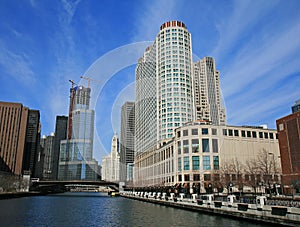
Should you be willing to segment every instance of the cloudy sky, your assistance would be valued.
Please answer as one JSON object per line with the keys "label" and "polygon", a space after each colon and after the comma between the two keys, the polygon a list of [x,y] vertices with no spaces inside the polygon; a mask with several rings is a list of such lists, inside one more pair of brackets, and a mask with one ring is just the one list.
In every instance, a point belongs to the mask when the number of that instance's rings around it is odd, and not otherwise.
{"label": "cloudy sky", "polygon": [[0,101],[20,102],[32,109],[41,110],[42,134],[49,134],[55,130],[55,115],[66,115],[68,110],[70,78],[79,84],[87,85],[86,81],[79,79],[81,75],[94,78],[91,82],[93,102],[96,112],[96,135],[99,139],[101,145],[95,149],[97,159],[109,151],[113,133],[119,131],[120,119],[120,106],[127,100],[134,100],[135,64],[146,46],[153,41],[162,23],[171,20],[179,20],[185,23],[192,35],[193,54],[199,58],[206,56],[214,57],[221,76],[222,90],[227,113],[227,122],[231,125],[256,125],[267,124],[269,128],[275,128],[276,119],[290,113],[290,108],[300,96],[300,1],[296,0],[235,0],[209,0],[205,1],[193,0],[122,1],[112,0],[78,0],[74,1],[34,0],[0,0],[0,79],[2,87],[0,94]]}

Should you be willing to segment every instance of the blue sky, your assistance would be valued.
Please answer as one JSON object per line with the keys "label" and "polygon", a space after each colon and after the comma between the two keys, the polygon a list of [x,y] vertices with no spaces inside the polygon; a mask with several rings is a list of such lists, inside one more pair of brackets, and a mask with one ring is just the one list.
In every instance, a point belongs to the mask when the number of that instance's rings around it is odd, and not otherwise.
{"label": "blue sky", "polygon": [[[30,0],[26,1],[2,0],[0,4],[0,79],[2,87],[0,91],[0,101],[20,102],[32,109],[39,109],[41,113],[42,133],[47,135],[55,129],[55,115],[66,115],[68,111],[69,78],[86,86],[86,81],[80,79],[81,75],[93,76],[92,87],[94,94],[96,114],[96,130],[102,144],[94,150],[97,158],[108,152],[114,131],[119,131],[120,119],[120,107],[124,101],[134,99],[135,62],[145,46],[154,40],[161,24],[169,20],[179,20],[185,23],[192,35],[193,53],[200,58],[213,55],[221,75],[221,85],[227,113],[227,122],[231,125],[257,125],[266,124],[271,128],[275,128],[275,120],[290,113],[290,108],[300,96],[300,13],[300,1],[296,0],[226,0],[222,1],[214,0],[147,1],[81,0],[74,1]],[[96,65],[103,74],[92,72]],[[110,78],[102,78],[106,71]]]}

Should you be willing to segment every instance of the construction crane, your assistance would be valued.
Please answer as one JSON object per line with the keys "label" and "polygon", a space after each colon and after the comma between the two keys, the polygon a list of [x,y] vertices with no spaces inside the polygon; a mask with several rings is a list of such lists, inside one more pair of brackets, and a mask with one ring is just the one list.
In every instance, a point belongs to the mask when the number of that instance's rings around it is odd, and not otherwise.
{"label": "construction crane", "polygon": [[75,84],[77,84],[73,81],[75,80],[69,80],[69,81],[72,85],[72,87],[73,89]]}
{"label": "construction crane", "polygon": [[67,135],[67,139],[71,139],[72,137],[72,122],[73,118],[72,113],[74,106],[75,92],[74,85],[76,85],[76,84],[73,80],[69,80],[69,81],[72,85],[70,96],[69,114],[68,120],[68,124],[67,128],[68,126]]}
{"label": "construction crane", "polygon": [[90,88],[90,81],[100,82],[100,81],[93,79],[89,77],[80,76],[80,78],[84,79],[88,81],[88,88]]}

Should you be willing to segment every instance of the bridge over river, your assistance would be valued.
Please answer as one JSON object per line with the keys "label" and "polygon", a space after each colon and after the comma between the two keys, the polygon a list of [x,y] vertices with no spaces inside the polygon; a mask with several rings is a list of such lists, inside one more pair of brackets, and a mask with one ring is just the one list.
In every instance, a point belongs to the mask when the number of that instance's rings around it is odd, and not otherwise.
{"label": "bridge over river", "polygon": [[114,191],[117,192],[119,191],[119,184],[115,182],[102,181],[98,181],[78,180],[50,180],[48,181],[38,181],[32,182],[32,184],[30,188],[31,191],[38,191],[46,193],[60,192],[67,191],[67,187],[76,186],[107,186]]}

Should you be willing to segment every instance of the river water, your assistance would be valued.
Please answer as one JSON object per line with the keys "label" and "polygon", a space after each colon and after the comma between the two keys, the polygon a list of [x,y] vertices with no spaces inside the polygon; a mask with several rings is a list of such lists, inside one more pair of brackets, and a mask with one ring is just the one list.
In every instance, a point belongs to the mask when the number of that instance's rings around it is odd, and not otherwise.
{"label": "river water", "polygon": [[217,216],[158,205],[129,199],[121,197],[110,197],[105,194],[97,193],[67,193],[56,195],[27,197],[15,199],[0,200],[0,226],[6,227],[15,226],[95,226],[126,226],[130,227],[137,226],[187,226],[191,227],[196,226],[238,226],[242,227],[247,226],[266,226],[266,224],[257,223]]}

